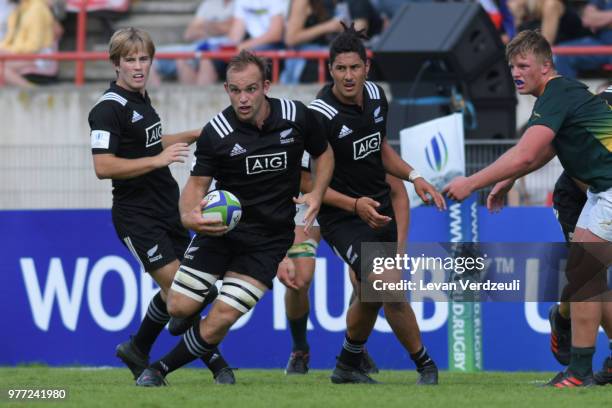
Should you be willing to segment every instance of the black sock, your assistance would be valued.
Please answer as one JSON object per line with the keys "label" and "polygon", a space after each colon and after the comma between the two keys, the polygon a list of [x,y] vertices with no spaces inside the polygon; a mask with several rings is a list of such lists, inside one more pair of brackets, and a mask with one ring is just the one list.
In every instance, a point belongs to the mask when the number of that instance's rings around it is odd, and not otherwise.
{"label": "black sock", "polygon": [[216,376],[220,370],[229,366],[228,364],[219,351],[218,347],[215,347],[214,349],[205,353],[201,358],[201,359],[209,369],[212,372],[213,376]]}
{"label": "black sock", "polygon": [[292,352],[300,351],[309,352],[309,345],[307,341],[307,325],[309,313],[308,312],[303,316],[294,320],[288,319],[291,334],[293,343]]}
{"label": "black sock", "polygon": [[202,339],[199,332],[199,321],[185,333],[176,347],[161,359],[151,365],[151,367],[157,369],[165,376],[175,370],[203,356],[208,352],[214,350],[217,345],[213,345],[209,344]]}
{"label": "black sock", "polygon": [[413,354],[409,355],[416,365],[418,371],[428,366],[435,365],[434,361],[430,357],[427,352],[427,350],[423,345],[420,350]]}
{"label": "black sock", "polygon": [[161,296],[161,290],[152,299],[150,303],[146,314],[136,334],[133,338],[134,345],[143,353],[148,355],[154,342],[170,319],[170,317],[167,311],[166,305]]}
{"label": "black sock", "polygon": [[569,368],[572,372],[581,377],[586,377],[592,373],[592,362],[593,356],[595,352],[595,348],[591,347],[581,348],[571,346],[571,355]]}
{"label": "black sock", "polygon": [[565,329],[567,330],[571,329],[571,319],[567,319],[560,314],[559,309],[557,309],[555,316],[555,320],[556,324],[558,324],[561,329]]}
{"label": "black sock", "polygon": [[353,340],[349,338],[348,333],[346,333],[345,338],[341,352],[339,357],[339,361],[345,364],[354,368],[359,368],[361,361],[363,357],[363,353],[365,348],[365,344],[367,340],[359,341]]}

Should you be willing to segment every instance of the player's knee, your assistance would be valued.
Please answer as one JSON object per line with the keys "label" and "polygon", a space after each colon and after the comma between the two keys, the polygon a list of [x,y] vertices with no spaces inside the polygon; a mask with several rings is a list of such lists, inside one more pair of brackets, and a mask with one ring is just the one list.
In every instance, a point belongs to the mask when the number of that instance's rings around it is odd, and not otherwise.
{"label": "player's knee", "polygon": [[186,305],[184,305],[178,297],[174,296],[169,296],[166,301],[167,311],[170,316],[177,318],[181,318],[189,316],[189,314]]}
{"label": "player's knee", "polygon": [[287,253],[287,256],[293,260],[296,268],[296,276],[297,274],[296,285],[300,293],[308,291],[314,275],[314,266],[318,244],[316,240],[312,239],[308,239],[303,242],[294,244]]}
{"label": "player's knee", "polygon": [[213,275],[185,266],[181,265],[174,277],[171,287],[170,296],[168,296],[167,308],[170,315],[176,317],[184,317],[189,315],[194,312],[186,309],[190,309],[189,305],[194,305],[197,309],[197,305],[203,303],[205,298],[209,291],[211,286],[215,284],[217,277]]}
{"label": "player's knee", "polygon": [[205,331],[205,335],[211,338],[215,338],[219,336],[223,336],[231,327],[243,314],[227,304],[223,304],[213,309],[207,317],[206,324],[203,325]]}
{"label": "player's knee", "polygon": [[389,302],[385,302],[383,305],[383,309],[384,307],[385,314],[394,313],[400,313],[404,312],[409,305],[407,302],[396,301],[393,301]]}
{"label": "player's knee", "polygon": [[244,314],[251,310],[254,305],[260,300],[264,293],[265,292],[254,285],[244,280],[233,277],[226,277],[223,281],[223,283],[217,299],[226,305],[236,310],[242,314]]}

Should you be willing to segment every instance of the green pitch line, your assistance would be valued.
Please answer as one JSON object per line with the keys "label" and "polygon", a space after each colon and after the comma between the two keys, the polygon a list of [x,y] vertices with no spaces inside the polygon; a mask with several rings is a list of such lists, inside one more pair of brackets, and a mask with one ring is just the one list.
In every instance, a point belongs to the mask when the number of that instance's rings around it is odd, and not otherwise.
{"label": "green pitch line", "polygon": [[[210,373],[203,369],[182,369],[168,376],[170,387],[151,389],[137,388],[127,369],[104,369],[29,367],[0,368],[0,406],[75,407],[97,407],[112,408],[135,407],[193,407],[204,408],[307,407],[325,408],[332,407],[407,408],[442,407],[446,408],[469,407],[572,407],[588,406],[597,407],[608,406],[612,400],[612,386],[563,390],[538,388],[538,384],[551,377],[553,373],[511,373],[485,372],[470,374],[442,372],[440,376],[441,385],[434,387],[416,387],[416,374],[412,371],[385,371],[373,377],[384,383],[379,385],[332,385],[328,379],[330,372],[315,370],[305,376],[286,377],[281,370],[239,370],[235,372],[238,384],[234,386],[218,386],[213,384]],[[63,401],[29,403],[8,401],[7,390],[25,388],[67,389],[67,399]]]}

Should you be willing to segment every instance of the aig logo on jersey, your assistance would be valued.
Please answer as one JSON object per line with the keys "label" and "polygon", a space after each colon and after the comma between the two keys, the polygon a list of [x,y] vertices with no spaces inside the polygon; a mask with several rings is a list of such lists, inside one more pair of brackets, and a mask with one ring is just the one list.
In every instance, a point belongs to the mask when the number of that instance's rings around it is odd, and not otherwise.
{"label": "aig logo on jersey", "polygon": [[149,147],[161,142],[162,133],[161,122],[158,122],[146,128],[146,146],[144,147]]}
{"label": "aig logo on jersey", "polygon": [[373,152],[380,151],[381,143],[381,136],[380,131],[376,133],[360,139],[353,142],[354,154],[354,160],[362,159],[366,157]]}
{"label": "aig logo on jersey", "polygon": [[248,156],[246,158],[247,174],[250,175],[266,172],[282,171],[287,168],[287,152],[281,152],[272,154]]}

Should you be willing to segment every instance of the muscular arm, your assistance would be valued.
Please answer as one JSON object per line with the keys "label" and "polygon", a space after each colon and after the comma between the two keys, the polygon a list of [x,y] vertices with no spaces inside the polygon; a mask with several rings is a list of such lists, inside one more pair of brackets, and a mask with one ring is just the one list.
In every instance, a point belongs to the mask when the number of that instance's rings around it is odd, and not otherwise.
{"label": "muscular arm", "polygon": [[383,162],[386,172],[396,177],[404,180],[408,180],[410,172],[414,169],[400,157],[398,153],[387,143],[386,139],[383,139],[381,149],[381,153]]}
{"label": "muscular arm", "polygon": [[472,191],[480,189],[506,179],[513,178],[518,178],[540,168],[554,157],[555,153],[552,143],[555,134],[550,128],[540,125],[536,125],[529,128],[521,138],[518,143],[501,156],[493,163],[484,169],[476,173],[468,178]]}
{"label": "muscular arm", "polygon": [[[179,203],[179,211],[181,215],[181,220],[186,228],[195,230],[193,224],[192,213],[195,208],[198,207],[209,187],[212,181],[212,177],[190,176],[180,196]],[[201,217],[201,209],[200,211],[200,219]]]}
{"label": "muscular arm", "polygon": [[315,178],[312,184],[312,189],[311,194],[315,194],[322,202],[325,193],[328,187],[332,177],[334,168],[334,156],[331,147],[328,145],[324,153],[316,158],[313,158],[313,170]]}
{"label": "muscular arm", "polygon": [[112,153],[98,154],[93,155],[94,167],[96,175],[99,179],[127,179],[137,177],[162,167],[165,167],[174,162],[183,162],[189,153],[189,147],[184,143],[175,143],[162,151],[161,153],[155,156],[132,159],[121,158]]}
{"label": "muscular arm", "polygon": [[166,148],[176,143],[182,143],[191,144],[195,142],[199,137],[201,133],[201,129],[194,129],[192,130],[186,131],[173,134],[169,134],[163,135],[162,140],[162,147]]}
{"label": "muscular arm", "polygon": [[[356,198],[351,197],[338,192],[330,187],[328,187],[325,192],[322,202],[327,205],[337,207],[349,212],[353,213],[355,208],[355,202]],[[302,170],[300,191],[303,193],[308,193],[312,191],[313,187],[312,177],[310,173]]]}
{"label": "muscular arm", "polygon": [[304,216],[305,226],[304,230],[307,235],[312,226],[320,209],[324,195],[333,174],[334,164],[334,156],[331,148],[328,144],[325,151],[316,158],[312,157],[314,181],[312,184],[312,191],[294,199],[294,203],[305,203],[308,208]]}
{"label": "muscular arm", "polygon": [[[386,139],[383,139],[381,149],[381,153],[384,167],[387,173],[400,179],[409,181],[410,173],[415,169],[404,161],[394,149],[387,143]],[[433,203],[441,210],[446,209],[445,201],[438,191],[427,181],[422,176],[412,181],[417,195],[422,199],[424,203],[429,204]]]}

